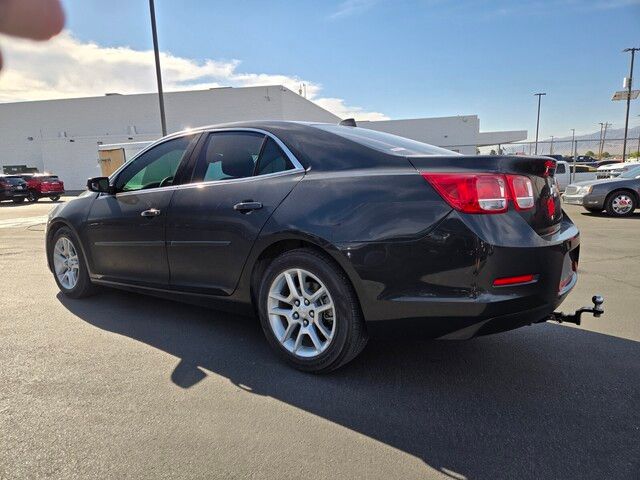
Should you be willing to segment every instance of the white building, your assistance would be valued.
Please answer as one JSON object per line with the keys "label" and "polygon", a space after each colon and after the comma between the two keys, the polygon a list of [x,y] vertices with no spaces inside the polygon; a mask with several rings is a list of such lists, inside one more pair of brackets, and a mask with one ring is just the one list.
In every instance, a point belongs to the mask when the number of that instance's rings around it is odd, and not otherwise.
{"label": "white building", "polygon": [[[108,94],[101,97],[11,103],[0,104],[0,167],[24,165],[60,175],[69,190],[83,189],[88,177],[100,175],[98,152],[99,145],[151,141],[161,137],[157,94],[120,95]],[[328,111],[282,86],[230,88],[164,93],[168,133],[196,126],[243,120],[295,120],[337,123],[340,119]],[[371,122],[359,122],[360,126],[397,134],[468,154],[474,154],[477,146],[486,145],[485,136],[490,135],[493,144],[526,139],[526,131],[480,133],[478,116],[467,116]]]}

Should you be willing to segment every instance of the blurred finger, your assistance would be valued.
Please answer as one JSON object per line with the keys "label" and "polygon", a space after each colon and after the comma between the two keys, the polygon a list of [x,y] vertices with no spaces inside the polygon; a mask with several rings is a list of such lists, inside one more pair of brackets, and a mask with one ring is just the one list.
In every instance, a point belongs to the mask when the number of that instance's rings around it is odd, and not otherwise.
{"label": "blurred finger", "polygon": [[63,10],[59,0],[0,0],[0,32],[11,35],[29,38],[37,40],[45,40],[50,38],[59,33],[64,26],[65,18]]}

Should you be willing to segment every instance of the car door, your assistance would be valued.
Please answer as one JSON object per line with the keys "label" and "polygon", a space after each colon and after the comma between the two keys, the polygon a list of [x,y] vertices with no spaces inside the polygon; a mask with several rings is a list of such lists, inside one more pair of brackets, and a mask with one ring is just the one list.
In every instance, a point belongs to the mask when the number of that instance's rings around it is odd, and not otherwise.
{"label": "car door", "polygon": [[106,280],[121,281],[128,283],[168,286],[169,274],[165,243],[165,224],[169,205],[174,188],[173,184],[181,162],[187,157],[195,141],[195,135],[187,135],[165,141],[144,152],[115,174],[111,181],[115,194],[102,194],[94,200],[88,216],[86,232],[93,272]]}
{"label": "car door", "polygon": [[211,133],[201,143],[200,151],[193,155],[196,159],[193,174],[193,183],[176,188],[167,219],[167,249],[172,287],[179,289],[217,295],[229,295],[234,291],[248,255],[260,231],[273,212],[304,174],[304,169],[281,141],[264,132],[250,131],[221,131]]}

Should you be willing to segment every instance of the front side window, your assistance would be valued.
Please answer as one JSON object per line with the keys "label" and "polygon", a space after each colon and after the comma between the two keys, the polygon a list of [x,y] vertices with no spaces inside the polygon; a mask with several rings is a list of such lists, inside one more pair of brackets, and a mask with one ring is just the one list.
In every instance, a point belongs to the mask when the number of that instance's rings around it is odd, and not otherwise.
{"label": "front side window", "polygon": [[556,166],[556,173],[561,174],[567,173],[566,172],[565,165],[561,163],[558,163]]}
{"label": "front side window", "polygon": [[175,174],[194,136],[190,135],[166,141],[148,150],[132,161],[118,176],[116,183],[116,190],[124,192],[163,187],[172,185]]}
{"label": "front side window", "polygon": [[265,135],[253,132],[221,132],[210,134],[200,154],[193,177],[194,182],[244,178],[253,176],[254,170],[259,157]]}

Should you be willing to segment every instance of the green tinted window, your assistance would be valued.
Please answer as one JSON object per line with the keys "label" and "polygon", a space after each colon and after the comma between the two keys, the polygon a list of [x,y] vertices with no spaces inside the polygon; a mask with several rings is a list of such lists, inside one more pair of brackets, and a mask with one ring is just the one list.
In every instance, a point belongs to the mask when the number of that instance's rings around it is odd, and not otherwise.
{"label": "green tinted window", "polygon": [[132,191],[144,189],[162,187],[172,185],[174,176],[183,157],[194,136],[185,136],[165,142],[149,150],[138,157],[118,176],[116,188],[121,191]]}

